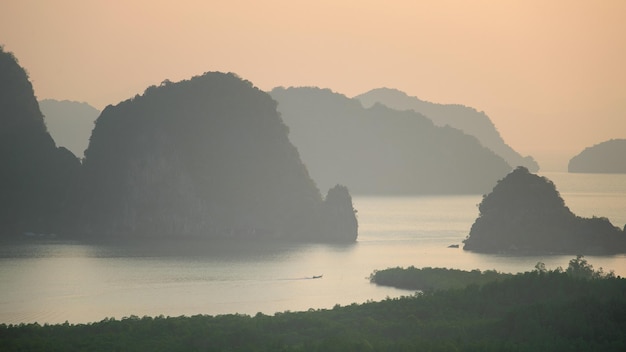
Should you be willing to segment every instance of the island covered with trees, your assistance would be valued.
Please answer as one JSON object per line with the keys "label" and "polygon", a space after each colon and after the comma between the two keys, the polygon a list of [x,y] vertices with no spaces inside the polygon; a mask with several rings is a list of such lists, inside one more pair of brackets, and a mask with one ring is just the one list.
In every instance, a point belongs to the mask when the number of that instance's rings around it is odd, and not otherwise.
{"label": "island covered with trees", "polygon": [[469,235],[464,241],[464,249],[469,251],[496,253],[504,252],[523,253],[608,254],[626,252],[626,232],[612,225],[608,219],[603,217],[582,218],[576,215],[567,207],[553,183],[545,177],[530,173],[525,167],[519,167],[497,183],[492,192],[484,196],[479,206],[479,216],[472,225]]}
{"label": "island covered with trees", "polygon": [[568,166],[568,172],[573,173],[626,173],[626,139],[612,139],[584,149],[582,152],[570,159]]}
{"label": "island covered with trees", "polygon": [[[0,325],[0,351],[26,350],[31,351],[109,351],[113,350],[138,351],[429,351],[624,351],[626,347],[626,279],[595,269],[581,256],[571,260],[567,269],[548,270],[539,262],[535,270],[481,283],[470,283],[464,287],[425,291],[394,299],[299,312],[281,312],[271,316],[259,313],[254,316],[235,314],[212,316],[199,315],[188,317],[127,317],[120,320],[109,318],[96,323],[46,325],[34,324]],[[442,270],[438,278],[445,281],[447,274]]]}
{"label": "island covered with trees", "polygon": [[403,289],[429,292],[438,290],[457,289],[463,288],[471,284],[481,285],[486,283],[511,277],[513,274],[502,273],[492,270],[481,271],[477,269],[470,271],[455,269],[424,267],[426,268],[418,268],[411,266],[407,268],[398,267],[381,270],[375,270],[369,277],[370,282],[383,286],[389,286]]}
{"label": "island covered with trees", "polygon": [[358,225],[350,193],[345,186],[334,184],[324,198],[311,178],[296,149],[289,140],[287,128],[276,109],[276,102],[266,93],[232,73],[211,72],[176,83],[167,81],[119,104],[107,106],[97,119],[82,162],[66,148],[56,146],[47,128],[27,75],[14,56],[2,49],[0,55],[0,154],[0,236],[8,237],[24,234],[55,234],[85,238],[211,238],[354,242],[358,234]]}

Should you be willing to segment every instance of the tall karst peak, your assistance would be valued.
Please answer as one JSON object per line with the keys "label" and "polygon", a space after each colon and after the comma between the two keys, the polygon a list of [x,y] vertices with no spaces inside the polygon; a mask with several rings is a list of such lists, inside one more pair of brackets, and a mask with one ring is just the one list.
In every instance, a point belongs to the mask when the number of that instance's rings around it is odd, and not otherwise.
{"label": "tall karst peak", "polygon": [[351,216],[339,217],[333,211],[331,220],[320,192],[310,177],[295,148],[289,140],[287,127],[276,110],[276,102],[267,94],[232,73],[209,72],[191,79],[175,83],[166,81],[159,86],[148,87],[143,94],[105,109],[96,122],[84,162],[86,176],[85,187],[88,191],[87,201],[92,200],[85,215],[87,226],[95,232],[127,236],[176,236],[238,238],[270,238],[330,241],[355,241],[356,228],[348,233],[331,233],[322,229],[330,221],[351,223],[354,213],[350,204]]}
{"label": "tall karst peak", "polygon": [[0,165],[0,235],[13,236],[23,233],[53,233],[63,228],[65,216],[68,211],[72,185],[76,182],[80,166],[78,159],[65,148],[57,148],[45,125],[44,120],[34,93],[33,87],[24,68],[20,66],[14,55],[0,47]]}

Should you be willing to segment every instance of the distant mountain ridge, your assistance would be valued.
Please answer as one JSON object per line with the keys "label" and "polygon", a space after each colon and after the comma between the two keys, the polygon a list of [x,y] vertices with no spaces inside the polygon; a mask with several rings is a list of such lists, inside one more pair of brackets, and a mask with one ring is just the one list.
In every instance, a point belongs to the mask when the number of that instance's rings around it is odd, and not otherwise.
{"label": "distant mountain ridge", "polygon": [[82,158],[88,145],[89,139],[96,119],[99,115],[100,111],[87,103],[65,100],[44,99],[39,102],[40,109],[44,116],[45,123],[51,135],[54,139],[57,145],[65,147],[74,153],[77,157]]}
{"label": "distant mountain ridge", "polygon": [[480,145],[476,138],[450,127],[436,127],[430,119],[413,111],[398,111],[379,104],[367,109],[357,100],[330,90],[312,87],[288,88],[277,87],[269,93],[278,103],[278,109],[290,130],[290,138],[299,151],[311,175],[321,189],[332,186],[334,180],[347,185],[353,194],[481,194],[488,191],[497,180],[507,174],[512,169],[505,161],[490,150]]}
{"label": "distant mountain ridge", "polygon": [[568,172],[575,173],[626,173],[626,139],[612,139],[584,149],[582,152],[570,159],[568,166]]}
{"label": "distant mountain ridge", "polygon": [[405,110],[413,110],[422,114],[429,118],[438,126],[449,125],[477,138],[482,144],[504,158],[511,167],[523,166],[534,172],[539,171],[539,164],[530,156],[522,156],[505,143],[494,124],[487,115],[472,108],[456,104],[439,104],[421,100],[416,97],[412,97],[403,92],[396,89],[384,88],[378,88],[359,95],[354,98],[360,101],[366,108],[376,103],[380,103],[394,109]]}

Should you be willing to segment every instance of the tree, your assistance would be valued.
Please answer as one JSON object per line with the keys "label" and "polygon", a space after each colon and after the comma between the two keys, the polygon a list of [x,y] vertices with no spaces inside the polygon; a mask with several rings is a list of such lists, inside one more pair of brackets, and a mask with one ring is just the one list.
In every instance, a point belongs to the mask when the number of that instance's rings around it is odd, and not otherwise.
{"label": "tree", "polygon": [[569,265],[566,271],[567,274],[576,278],[589,279],[612,278],[616,276],[612,270],[608,273],[604,273],[603,269],[594,270],[592,265],[587,262],[583,255],[577,255],[577,257],[569,261]]}

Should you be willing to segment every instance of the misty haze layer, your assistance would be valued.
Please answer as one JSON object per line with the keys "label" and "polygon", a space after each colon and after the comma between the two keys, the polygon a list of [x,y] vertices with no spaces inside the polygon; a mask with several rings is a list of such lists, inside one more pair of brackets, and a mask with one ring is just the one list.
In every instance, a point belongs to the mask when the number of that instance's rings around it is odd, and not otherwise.
{"label": "misty haze layer", "polygon": [[327,189],[337,182],[347,185],[354,194],[480,194],[488,192],[496,182],[512,169],[502,158],[480,144],[475,138],[453,128],[435,126],[431,120],[413,111],[397,111],[379,104],[367,109],[358,101],[326,89],[312,88],[276,88],[270,93],[278,102],[278,109],[290,130],[290,138],[299,151],[313,178],[321,189]]}
{"label": "misty haze layer", "polygon": [[539,164],[530,156],[523,157],[504,141],[493,123],[487,115],[472,108],[456,104],[438,104],[421,100],[416,97],[410,97],[405,93],[395,89],[378,88],[354,97],[366,107],[370,107],[376,103],[380,103],[394,109],[403,110],[413,110],[424,115],[429,118],[438,126],[444,126],[449,125],[477,138],[483,146],[487,147],[506,160],[511,167],[523,166],[534,172],[539,171]]}

